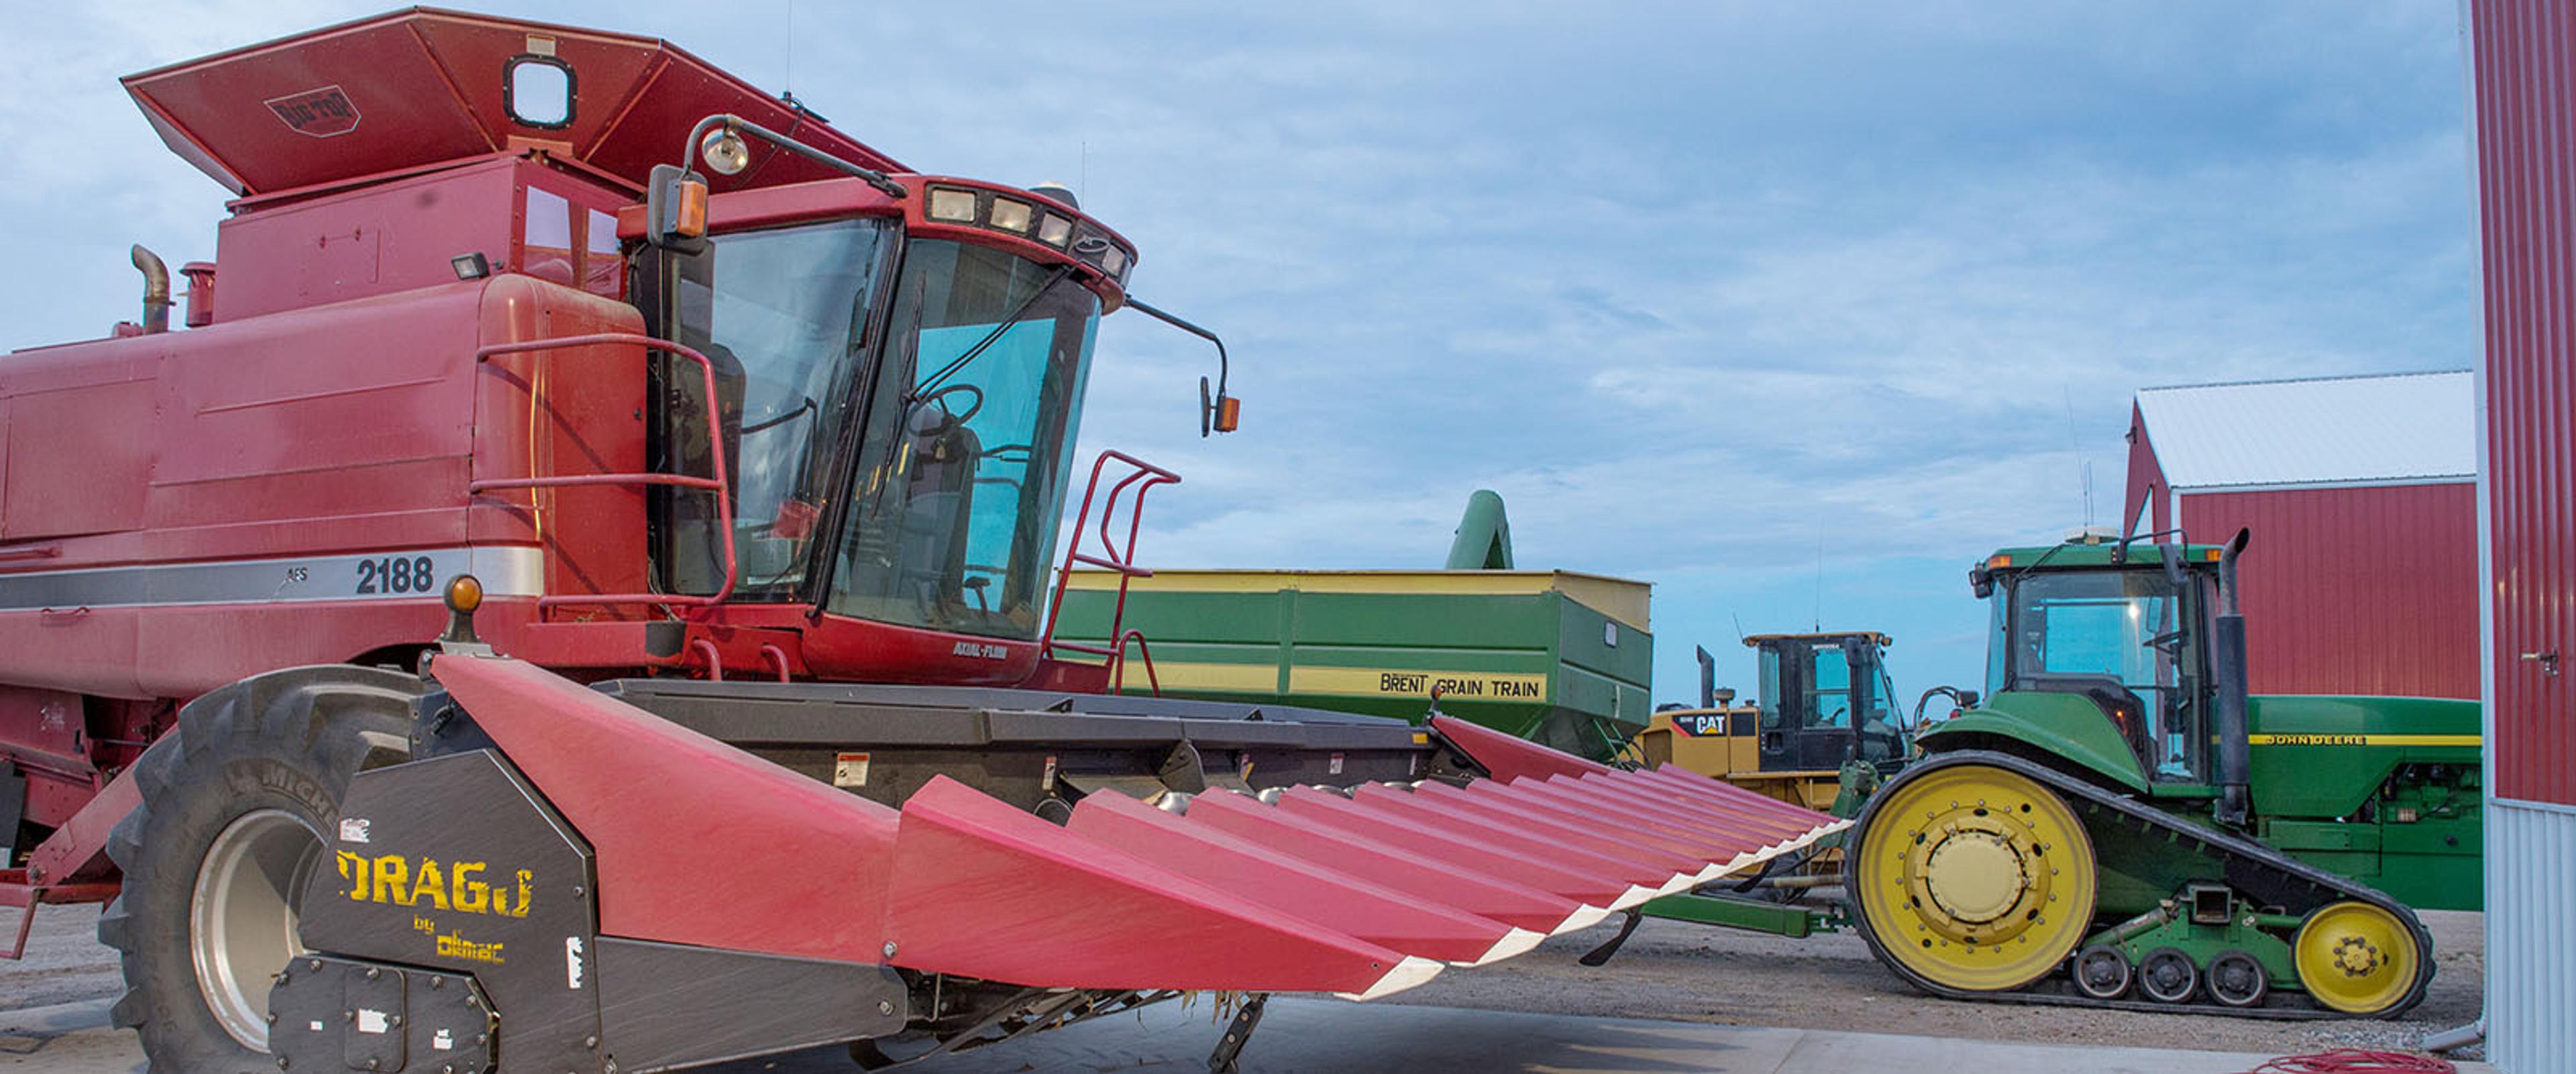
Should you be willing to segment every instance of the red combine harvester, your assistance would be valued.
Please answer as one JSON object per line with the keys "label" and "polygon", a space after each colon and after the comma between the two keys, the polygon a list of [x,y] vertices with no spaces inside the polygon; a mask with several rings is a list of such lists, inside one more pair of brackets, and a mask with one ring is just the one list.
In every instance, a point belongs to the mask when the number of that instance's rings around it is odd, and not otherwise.
{"label": "red combine harvester", "polygon": [[[1057,660],[1042,615],[1097,319],[1125,307],[1204,333],[1126,296],[1134,249],[1063,192],[922,175],[659,40],[462,14],[407,10],[129,77],[124,84],[169,146],[236,193],[214,263],[186,265],[185,330],[171,330],[168,273],[143,249],[144,315],[107,338],[0,357],[0,828],[16,837],[0,893],[10,906],[116,899],[100,920],[130,989],[115,1009],[162,1071],[649,1071],[844,1041],[869,1064],[990,1042],[1198,990],[1250,993],[1212,1063],[1228,1068],[1272,990],[1378,997],[1799,848],[1841,823],[1685,773],[1615,771],[1443,718],[1427,727],[1328,712],[1117,696],[1106,689],[1117,655]],[[1112,458],[1099,532],[1170,474]],[[1202,425],[1235,424],[1221,376]]]}

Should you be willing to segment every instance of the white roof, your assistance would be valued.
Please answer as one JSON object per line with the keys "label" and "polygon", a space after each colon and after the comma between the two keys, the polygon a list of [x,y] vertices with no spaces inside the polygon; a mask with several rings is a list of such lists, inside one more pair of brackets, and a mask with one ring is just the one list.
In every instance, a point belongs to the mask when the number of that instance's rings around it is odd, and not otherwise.
{"label": "white roof", "polygon": [[2151,388],[2139,391],[2136,400],[2149,440],[2171,489],[2269,485],[2454,480],[2476,476],[2476,427],[2473,373],[2457,371]]}

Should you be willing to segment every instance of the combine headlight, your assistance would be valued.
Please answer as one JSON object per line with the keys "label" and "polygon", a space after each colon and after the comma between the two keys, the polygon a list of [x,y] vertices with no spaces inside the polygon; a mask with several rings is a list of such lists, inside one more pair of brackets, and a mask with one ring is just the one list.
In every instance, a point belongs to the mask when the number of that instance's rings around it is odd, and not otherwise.
{"label": "combine headlight", "polygon": [[1103,253],[1100,260],[1101,269],[1113,277],[1123,276],[1128,263],[1127,252],[1112,244]]}
{"label": "combine headlight", "polygon": [[1038,237],[1040,241],[1053,246],[1064,247],[1070,239],[1073,229],[1073,225],[1070,219],[1051,213],[1042,218],[1038,228]]}
{"label": "combine headlight", "polygon": [[1034,215],[1034,207],[1026,203],[1005,198],[995,198],[990,213],[990,225],[997,229],[1025,235],[1029,231]]}
{"label": "combine headlight", "polygon": [[973,223],[977,217],[976,192],[967,189],[934,187],[929,191],[926,215],[931,220],[956,223]]}
{"label": "combine headlight", "polygon": [[750,151],[744,139],[729,126],[721,126],[708,132],[700,144],[701,156],[711,171],[730,176],[742,172],[750,162]]}

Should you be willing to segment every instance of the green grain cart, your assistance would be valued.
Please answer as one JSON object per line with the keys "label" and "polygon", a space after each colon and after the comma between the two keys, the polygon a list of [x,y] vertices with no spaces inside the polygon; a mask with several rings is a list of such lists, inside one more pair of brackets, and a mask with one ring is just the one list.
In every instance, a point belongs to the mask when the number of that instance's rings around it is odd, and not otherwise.
{"label": "green grain cart", "polygon": [[[1121,630],[1141,630],[1148,646],[1128,652],[1121,674],[1124,690],[1188,697],[1303,706],[1421,720],[1431,709],[1605,762],[1647,723],[1652,662],[1648,584],[1582,572],[1514,569],[1500,498],[1482,491],[1471,502],[1445,570],[1158,570],[1128,581]],[[1067,576],[1053,636],[1060,641],[1107,648],[1120,601],[1120,574],[1079,569]]]}

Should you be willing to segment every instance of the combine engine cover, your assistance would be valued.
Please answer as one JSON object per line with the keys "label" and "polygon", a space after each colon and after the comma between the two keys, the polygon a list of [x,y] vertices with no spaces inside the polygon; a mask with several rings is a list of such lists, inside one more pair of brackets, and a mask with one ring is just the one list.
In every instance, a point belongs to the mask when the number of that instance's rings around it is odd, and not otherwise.
{"label": "combine engine cover", "polygon": [[515,659],[450,653],[437,659],[415,723],[412,761],[362,772],[353,782],[329,858],[316,863],[301,903],[306,946],[270,997],[283,1065],[399,1070],[433,1055],[441,1068],[646,1071],[840,1041],[899,1037],[937,1048],[970,1046],[1191,992],[1329,992],[1364,1001],[1419,985],[1449,967],[1490,963],[1663,894],[1683,891],[1804,846],[1846,823],[1676,770],[1618,771],[1443,717],[1426,728],[1343,714],[1026,691],[643,680],[587,687]]}

